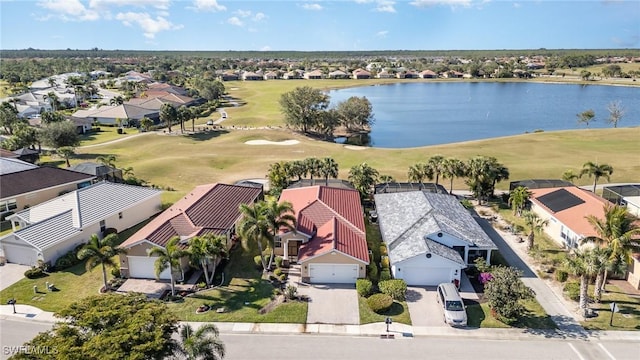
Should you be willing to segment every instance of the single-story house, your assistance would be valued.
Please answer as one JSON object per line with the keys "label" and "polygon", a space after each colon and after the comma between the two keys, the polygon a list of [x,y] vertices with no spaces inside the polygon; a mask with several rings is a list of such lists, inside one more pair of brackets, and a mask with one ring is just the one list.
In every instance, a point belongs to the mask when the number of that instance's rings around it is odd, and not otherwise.
{"label": "single-story house", "polygon": [[436,73],[430,70],[425,70],[421,72],[420,71],[419,76],[420,78],[427,79],[437,78],[438,76]]}
{"label": "single-story house", "polygon": [[329,73],[328,76],[329,79],[348,79],[349,77],[349,75],[345,72],[341,70],[336,70]]}
{"label": "single-story house", "polygon": [[279,73],[275,71],[267,71],[263,76],[264,80],[274,80],[279,78]]}
{"label": "single-story house", "polygon": [[591,236],[597,236],[597,232],[585,217],[591,215],[601,219],[604,218],[604,205],[611,205],[607,200],[589,191],[573,186],[548,188],[531,189],[531,211],[535,212],[541,218],[549,221],[544,230],[552,239],[562,246],[571,247],[577,247],[581,239]]}
{"label": "single-story house", "polygon": [[368,71],[361,69],[357,69],[353,71],[352,75],[353,79],[370,79],[371,77],[371,73]]}
{"label": "single-story house", "polygon": [[393,276],[398,279],[404,279],[408,285],[427,286],[436,286],[441,283],[459,282],[462,270],[469,265],[473,265],[475,259],[481,257],[490,262],[491,254],[497,247],[472,216],[454,196],[420,191],[375,194],[374,198],[382,238],[388,249],[388,255]]}
{"label": "single-story house", "polygon": [[297,79],[302,79],[303,77],[303,72],[300,70],[292,70],[294,71],[289,71],[284,74],[283,74],[282,78],[286,80]]}
{"label": "single-story house", "polygon": [[[157,257],[148,256],[150,250],[155,247],[164,247],[172,237],[179,236],[181,240],[180,244],[181,248],[187,248],[190,238],[207,234],[226,235],[228,248],[232,247],[232,241],[236,232],[236,226],[242,217],[238,207],[242,204],[251,204],[261,199],[263,195],[262,187],[255,187],[220,184],[209,184],[196,187],[178,201],[147,224],[119,246],[128,252],[120,255],[120,265],[121,273],[124,277],[156,279],[154,264]],[[175,274],[177,279],[182,279],[189,266],[188,258],[181,259],[181,273]],[[170,279],[170,273],[168,269],[160,274],[159,279]]]}
{"label": "single-story house", "polygon": [[39,260],[53,264],[58,258],[79,245],[85,244],[93,234],[102,235],[107,228],[112,228],[119,232],[135,225],[157,213],[161,208],[161,191],[149,188],[105,182],[101,182],[60,196],[7,217],[12,223],[14,232],[0,238],[0,248],[8,262],[35,266]]}
{"label": "single-story house", "polygon": [[121,104],[123,105],[107,106],[103,106],[94,110],[79,110],[73,113],[72,116],[78,118],[86,118],[92,121],[96,121],[102,124],[116,124],[116,120],[119,119],[124,122],[131,120],[138,121],[144,117],[147,117],[155,121],[159,118],[159,111],[128,104]]}
{"label": "single-story house", "polygon": [[320,70],[311,70],[313,71],[305,72],[304,75],[303,75],[305,79],[320,79],[324,78],[324,75],[322,71]]}
{"label": "single-story house", "polygon": [[614,204],[625,206],[630,214],[639,218],[640,218],[640,184],[626,184],[628,185],[610,186],[605,186],[603,189],[603,198],[604,198]]}
{"label": "single-story house", "polygon": [[358,191],[352,189],[336,188],[321,186],[308,186],[310,187],[292,188],[283,190],[279,202],[291,202],[297,222],[295,232],[284,230],[278,235],[275,251],[277,255],[282,255],[287,262],[300,264],[302,280],[314,283],[343,283],[354,284],[357,278],[365,278],[369,257],[364,219]]}
{"label": "single-story house", "polygon": [[377,73],[376,77],[382,79],[396,78],[394,74],[389,72],[385,69],[384,69]]}
{"label": "single-story house", "polygon": [[249,81],[254,80],[252,81],[260,80],[264,80],[264,76],[254,72],[247,71],[242,73],[242,79],[246,81]]}
{"label": "single-story house", "polygon": [[[0,215],[4,215],[31,207],[52,199],[62,194],[82,188],[91,185],[92,181],[95,177],[90,175],[64,169],[52,167],[38,167],[34,167],[23,170],[0,175]],[[5,158],[1,161],[4,165]]]}

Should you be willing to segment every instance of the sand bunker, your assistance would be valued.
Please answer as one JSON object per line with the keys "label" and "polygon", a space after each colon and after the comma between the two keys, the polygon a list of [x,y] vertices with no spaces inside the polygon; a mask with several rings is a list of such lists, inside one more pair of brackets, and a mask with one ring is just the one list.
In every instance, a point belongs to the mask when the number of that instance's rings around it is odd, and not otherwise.
{"label": "sand bunker", "polygon": [[366,150],[368,148],[363,146],[346,145],[344,147],[347,149],[354,150],[358,150],[358,151],[362,150]]}
{"label": "sand bunker", "polygon": [[245,142],[245,144],[250,145],[295,145],[301,143],[297,140],[286,140],[277,142],[265,140],[250,140]]}

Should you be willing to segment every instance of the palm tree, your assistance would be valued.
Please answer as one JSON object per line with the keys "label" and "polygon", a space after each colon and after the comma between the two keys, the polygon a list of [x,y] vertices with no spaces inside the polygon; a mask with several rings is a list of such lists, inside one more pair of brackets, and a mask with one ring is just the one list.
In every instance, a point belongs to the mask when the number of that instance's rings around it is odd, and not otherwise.
{"label": "palm tree", "polygon": [[101,155],[97,157],[96,156],[96,161],[108,167],[115,168],[115,163],[117,159],[116,155],[110,154],[106,154],[108,155]]}
{"label": "palm tree", "polygon": [[[445,158],[441,155],[436,155],[429,158],[426,165],[429,170],[427,173],[427,175],[431,180],[435,175],[435,183],[437,188],[439,181],[440,175],[444,173],[445,165]],[[428,176],[429,174],[432,176]]]}
{"label": "palm tree", "polygon": [[75,155],[75,148],[71,146],[65,146],[63,147],[57,148],[56,151],[57,154],[65,159],[67,167],[70,167],[71,165],[69,160],[71,156]]}
{"label": "palm tree", "polygon": [[425,179],[426,175],[425,170],[428,168],[423,164],[418,163],[409,167],[408,174],[407,174],[409,182],[414,183],[412,182],[417,182],[419,185],[419,190],[422,190],[423,184],[423,180]]}
{"label": "palm tree", "polygon": [[[226,237],[221,235],[207,234],[200,237],[195,237],[190,240],[189,245],[189,253],[192,263],[199,264],[202,268],[205,275],[205,280],[207,285],[211,285],[215,272],[215,268],[219,259],[227,256],[228,254],[226,242]],[[210,262],[212,265],[212,271],[210,276],[208,269]]]}
{"label": "palm tree", "polygon": [[328,186],[328,177],[334,178],[334,179],[338,177],[339,171],[339,167],[337,162],[333,158],[329,157],[324,157],[326,158],[321,159],[321,164],[320,171],[321,175],[325,178],[325,185]]}
{"label": "palm tree", "polygon": [[322,163],[318,158],[312,157],[304,159],[304,163],[305,165],[311,180],[311,185],[315,185],[314,176],[321,176],[323,175],[321,171],[322,165]]}
{"label": "palm tree", "polygon": [[250,243],[255,243],[258,247],[261,260],[263,267],[263,271],[266,272],[268,268],[263,255],[264,243],[265,239],[269,239],[271,235],[268,222],[263,211],[264,202],[258,202],[251,205],[241,204],[239,209],[242,215],[242,218],[238,227],[238,231],[242,239],[242,246],[248,251]]}
{"label": "palm tree", "polygon": [[199,114],[198,110],[196,107],[192,107],[193,108],[190,108],[191,115],[190,113],[190,118],[192,122],[192,132],[195,133],[195,121]]}
{"label": "palm tree", "polygon": [[548,220],[544,220],[540,218],[537,214],[531,211],[525,211],[523,215],[526,225],[530,228],[530,232],[527,239],[527,250],[531,250],[533,249],[535,233],[541,233],[544,228],[548,223]]}
{"label": "palm tree", "polygon": [[160,117],[161,121],[165,122],[167,124],[168,132],[171,133],[171,126],[173,122],[177,119],[177,111],[174,106],[168,103],[166,103],[161,106]]}
{"label": "palm tree", "polygon": [[289,171],[290,169],[290,175],[292,178],[297,177],[297,181],[301,181],[304,176],[306,176],[307,171],[304,162],[301,160],[295,160],[290,162]]}
{"label": "palm tree", "polygon": [[59,98],[56,94],[55,92],[51,91],[52,92],[48,92],[45,96],[44,94],[43,99],[48,99],[49,102],[52,108],[53,113],[54,112],[57,111],[58,106],[60,102],[59,103]]}
{"label": "palm tree", "polygon": [[110,99],[110,105],[115,106],[124,104],[125,100],[124,100],[123,96],[117,95],[119,96],[114,97]]}
{"label": "palm tree", "polygon": [[466,170],[466,166],[464,162],[456,158],[448,158],[444,160],[443,171],[443,178],[450,178],[450,193],[452,193],[452,190],[454,178],[461,177],[465,176]]}
{"label": "palm tree", "polygon": [[358,190],[360,194],[363,199],[367,198],[370,194],[373,187],[376,183],[379,175],[378,171],[370,166],[366,163],[361,163],[363,164],[353,166],[349,172],[348,178],[353,184],[357,191]]}
{"label": "palm tree", "polygon": [[597,184],[599,178],[603,177],[609,181],[610,181],[610,176],[613,172],[613,168],[607,164],[602,164],[600,165],[596,163],[589,161],[584,164],[582,169],[580,173],[580,177],[586,174],[587,175],[594,178],[593,193],[595,193]]}
{"label": "palm tree", "polygon": [[208,323],[201,326],[195,333],[190,324],[183,324],[179,332],[181,342],[181,346],[178,352],[189,360],[203,359],[212,360],[219,360],[225,357],[225,348],[224,344],[219,338],[219,333],[217,328],[213,323]]}
{"label": "palm tree", "polygon": [[181,258],[188,255],[188,251],[181,249],[180,244],[180,237],[174,235],[168,242],[165,248],[156,246],[149,250],[149,256],[158,256],[154,264],[156,277],[159,277],[162,272],[169,269],[170,275],[170,283],[172,296],[175,296],[175,283],[174,272],[179,272],[181,269]]}
{"label": "palm tree", "polygon": [[393,176],[389,175],[380,175],[379,180],[382,182],[387,184],[395,182],[395,180]]}
{"label": "palm tree", "polygon": [[579,178],[580,176],[574,173],[574,171],[570,169],[569,169],[565,171],[562,176],[562,180],[571,182],[572,184],[573,182],[573,181]]}
{"label": "palm tree", "polygon": [[189,120],[190,120],[192,114],[190,109],[183,105],[181,106],[180,106],[177,112],[179,122],[180,122],[181,133],[184,133],[185,128],[184,123]]}
{"label": "palm tree", "polygon": [[[636,224],[635,220],[631,214],[629,214],[627,208],[623,206],[615,205],[612,206],[604,205],[604,218],[600,218],[593,215],[586,216],[587,221],[591,224],[597,235],[586,237],[582,242],[590,242],[610,250],[610,259],[613,263],[617,260],[622,259],[625,264],[629,264],[631,253],[640,250],[640,244],[632,240],[640,231],[640,226]],[[601,290],[602,291],[606,283],[607,273],[605,269],[599,282],[597,282],[595,287],[598,292],[595,297],[599,299]]]}
{"label": "palm tree", "polygon": [[514,214],[521,215],[525,207],[527,202],[532,195],[528,188],[522,186],[518,186],[511,192],[508,200],[508,204],[513,208]]}
{"label": "palm tree", "polygon": [[593,249],[587,249],[576,250],[565,259],[565,269],[571,274],[580,277],[580,294],[579,307],[582,311],[586,318],[588,306],[588,284],[591,277],[596,274],[598,269],[597,260],[593,253]]}
{"label": "palm tree", "polygon": [[262,208],[267,225],[271,235],[268,239],[269,240],[270,256],[268,267],[270,270],[274,259],[275,240],[279,231],[283,229],[295,232],[296,227],[296,218],[294,215],[294,210],[292,204],[289,202],[284,202],[280,203],[275,200],[272,200],[265,203]]}
{"label": "palm tree", "polygon": [[83,246],[77,255],[78,259],[83,260],[87,259],[86,266],[87,271],[88,271],[101,264],[103,276],[103,282],[105,291],[109,289],[106,270],[106,267],[117,268],[119,262],[113,258],[117,255],[126,253],[127,250],[114,246],[118,239],[117,234],[110,234],[101,239],[99,238],[97,234],[92,234],[87,244]]}

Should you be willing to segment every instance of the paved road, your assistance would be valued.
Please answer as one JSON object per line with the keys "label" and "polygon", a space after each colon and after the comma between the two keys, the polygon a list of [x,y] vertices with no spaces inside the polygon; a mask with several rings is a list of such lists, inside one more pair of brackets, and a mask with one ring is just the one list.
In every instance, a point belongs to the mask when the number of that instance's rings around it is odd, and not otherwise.
{"label": "paved road", "polygon": [[505,359],[530,360],[553,359],[576,360],[636,360],[640,351],[640,345],[636,342],[583,341],[579,340],[570,341],[549,339],[529,340],[509,340],[461,339],[454,337],[437,337],[399,338],[391,340],[369,337],[328,336],[318,335],[243,335],[221,334],[227,349],[225,360],[250,359],[276,359],[280,360],[319,359],[335,360],[346,359],[369,359],[373,360],[406,359],[437,359],[458,360],[481,359]]}
{"label": "paved road", "polygon": [[0,322],[0,342],[1,346],[0,355],[0,359],[7,359],[12,355],[21,350],[24,351],[24,348],[20,349],[19,346],[32,339],[39,333],[51,329],[52,325],[51,323],[40,322],[31,320],[9,319],[2,319]]}

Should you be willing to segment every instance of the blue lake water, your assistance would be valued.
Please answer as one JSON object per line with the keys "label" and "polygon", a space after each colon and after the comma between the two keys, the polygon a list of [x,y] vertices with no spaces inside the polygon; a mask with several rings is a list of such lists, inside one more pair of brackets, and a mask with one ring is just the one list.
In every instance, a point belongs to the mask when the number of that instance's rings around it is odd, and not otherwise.
{"label": "blue lake water", "polygon": [[333,90],[329,92],[332,106],[353,96],[365,97],[372,103],[375,121],[370,134],[370,146],[386,148],[405,148],[482,139],[520,134],[537,130],[552,131],[585,128],[584,124],[578,125],[577,114],[589,109],[595,112],[595,121],[590,123],[589,128],[612,127],[605,121],[609,117],[608,104],[614,101],[620,101],[626,113],[617,127],[640,126],[640,87],[530,83],[444,82],[425,83],[421,82],[370,86]]}

